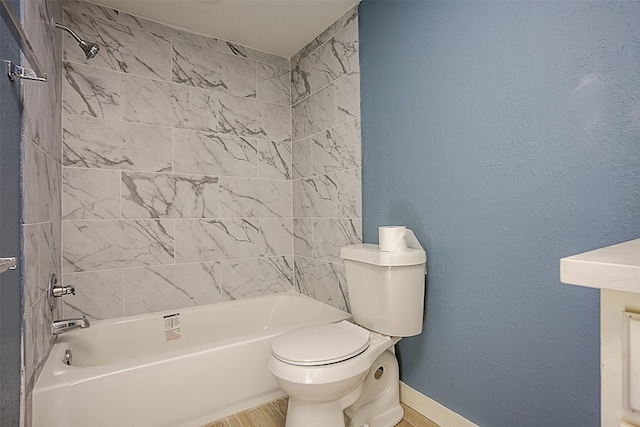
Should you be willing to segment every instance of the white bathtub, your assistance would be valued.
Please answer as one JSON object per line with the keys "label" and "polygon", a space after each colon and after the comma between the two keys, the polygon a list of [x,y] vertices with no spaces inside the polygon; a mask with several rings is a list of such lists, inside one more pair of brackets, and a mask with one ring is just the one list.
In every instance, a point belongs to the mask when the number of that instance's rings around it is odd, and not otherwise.
{"label": "white bathtub", "polygon": [[[73,331],[59,336],[33,390],[33,427],[153,427],[200,426],[226,416],[283,396],[267,367],[272,340],[284,331],[304,325],[335,322],[350,318],[349,314],[294,292],[96,322],[87,329]],[[63,362],[66,349],[71,349],[73,359],[70,367]]]}

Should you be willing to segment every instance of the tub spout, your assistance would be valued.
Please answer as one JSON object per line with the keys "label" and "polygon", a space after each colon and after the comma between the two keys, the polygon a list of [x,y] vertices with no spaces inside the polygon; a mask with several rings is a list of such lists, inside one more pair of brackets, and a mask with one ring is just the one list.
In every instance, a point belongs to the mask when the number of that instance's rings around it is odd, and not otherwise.
{"label": "tub spout", "polygon": [[53,335],[56,335],[80,328],[86,328],[90,327],[90,321],[84,316],[79,318],[56,320],[52,322],[52,331]]}

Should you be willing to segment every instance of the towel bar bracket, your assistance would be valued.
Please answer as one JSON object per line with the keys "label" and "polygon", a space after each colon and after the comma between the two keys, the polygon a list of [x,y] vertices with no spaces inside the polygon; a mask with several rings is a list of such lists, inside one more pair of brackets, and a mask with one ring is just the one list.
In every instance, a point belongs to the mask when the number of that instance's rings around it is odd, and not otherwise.
{"label": "towel bar bracket", "polygon": [[7,73],[11,81],[15,81],[16,77],[21,79],[39,81],[43,82],[47,80],[45,73],[43,77],[39,77],[35,71],[31,69],[24,67],[18,65],[9,60],[5,60],[7,67]]}

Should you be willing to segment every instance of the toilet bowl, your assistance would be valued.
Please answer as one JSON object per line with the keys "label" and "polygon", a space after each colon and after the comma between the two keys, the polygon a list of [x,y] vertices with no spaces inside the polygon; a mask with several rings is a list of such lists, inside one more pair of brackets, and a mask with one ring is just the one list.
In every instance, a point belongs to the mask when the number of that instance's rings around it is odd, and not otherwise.
{"label": "toilet bowl", "polygon": [[403,411],[399,401],[399,376],[398,363],[393,350],[394,346],[402,337],[416,335],[422,332],[426,253],[420,248],[411,248],[399,253],[382,252],[377,245],[363,244],[343,247],[340,255],[345,261],[346,282],[354,324],[346,320],[335,324],[308,326],[284,333],[273,341],[269,367],[276,381],[289,398],[286,427],[393,427],[403,418]]}
{"label": "toilet bowl", "polygon": [[[394,425],[402,419],[403,411],[399,404],[397,362],[393,353],[388,351],[400,339],[377,334],[346,321],[335,324],[323,325],[300,328],[279,337],[274,341],[268,367],[279,385],[289,396],[286,427],[322,427],[363,426],[365,421],[371,427],[377,427],[372,421],[384,414],[394,414],[388,424],[380,424],[380,427]],[[380,388],[380,392],[366,400],[361,399],[369,377],[389,385]],[[345,420],[345,411],[348,407],[350,414],[360,414],[361,424],[351,424],[349,419]],[[386,397],[385,401],[373,406],[370,401]],[[358,409],[369,403],[367,412]],[[385,366],[381,366],[383,354]],[[380,370],[384,378],[376,374]],[[389,367],[390,360],[395,367]],[[360,405],[354,405],[359,400]]]}

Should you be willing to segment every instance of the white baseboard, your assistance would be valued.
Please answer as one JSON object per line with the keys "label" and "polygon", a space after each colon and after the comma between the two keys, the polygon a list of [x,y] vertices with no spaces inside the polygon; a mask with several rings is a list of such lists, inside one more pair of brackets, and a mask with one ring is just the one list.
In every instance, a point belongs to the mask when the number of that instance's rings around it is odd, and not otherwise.
{"label": "white baseboard", "polygon": [[427,396],[419,392],[402,382],[400,382],[400,400],[405,404],[431,420],[442,427],[479,427],[479,426]]}

